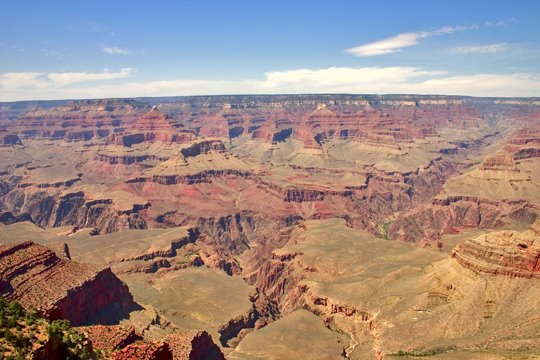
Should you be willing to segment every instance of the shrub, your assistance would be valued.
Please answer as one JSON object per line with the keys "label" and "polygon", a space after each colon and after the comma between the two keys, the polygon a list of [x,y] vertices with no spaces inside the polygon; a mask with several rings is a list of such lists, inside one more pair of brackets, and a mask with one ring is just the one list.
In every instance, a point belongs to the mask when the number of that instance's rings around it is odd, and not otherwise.
{"label": "shrub", "polygon": [[56,358],[67,359],[77,359],[84,360],[97,359],[99,355],[92,350],[91,344],[85,335],[81,334],[71,327],[69,321],[65,320],[58,320],[50,321],[39,316],[38,312],[32,308],[27,311],[17,302],[8,302],[0,296],[0,360],[17,359],[25,359],[30,355],[34,356],[31,351],[33,341],[38,341],[34,332],[38,331],[43,332],[48,336],[48,341],[55,353],[50,355]]}

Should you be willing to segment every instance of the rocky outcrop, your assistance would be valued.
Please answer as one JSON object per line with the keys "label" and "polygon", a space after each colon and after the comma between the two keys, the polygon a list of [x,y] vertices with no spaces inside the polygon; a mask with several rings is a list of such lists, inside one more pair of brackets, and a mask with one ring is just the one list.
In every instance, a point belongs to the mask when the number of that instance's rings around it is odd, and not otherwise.
{"label": "rocky outcrop", "polygon": [[230,169],[226,169],[224,170],[208,170],[186,175],[156,175],[149,177],[139,177],[127,180],[126,183],[131,183],[152,182],[164,185],[186,184],[191,185],[201,183],[206,183],[211,182],[212,178],[223,176],[233,176],[245,178],[249,178],[252,174],[247,171],[234,170]]}
{"label": "rocky outcrop", "polygon": [[324,191],[309,189],[287,189],[286,194],[284,200],[287,202],[299,202],[320,201],[324,200],[326,196],[336,196],[349,197],[353,195],[353,191]]}
{"label": "rocky outcrop", "polygon": [[170,247],[164,249],[154,250],[150,252],[133,257],[129,258],[124,258],[118,261],[124,262],[128,261],[145,260],[151,260],[155,258],[162,257],[172,257],[176,256],[176,251],[180,248],[186,246],[187,244],[194,243],[199,235],[199,229],[188,229],[188,235],[184,237],[179,238],[175,240],[170,243]]}
{"label": "rocky outcrop", "polygon": [[514,158],[515,160],[519,160],[531,158],[535,158],[540,157],[540,148],[522,148],[514,154]]}
{"label": "rocky outcrop", "polygon": [[130,267],[126,269],[116,270],[115,272],[118,274],[148,273],[154,273],[163,268],[171,268],[171,263],[166,259],[156,259],[156,260],[141,262],[143,263],[137,263]]}
{"label": "rocky outcrop", "polygon": [[77,328],[79,331],[85,334],[92,343],[94,348],[104,352],[108,354],[114,351],[122,349],[135,342],[142,339],[136,332],[134,326],[112,325],[107,326],[101,325],[95,325],[91,326]]}
{"label": "rocky outcrop", "polygon": [[354,317],[363,322],[368,322],[373,319],[373,315],[368,310],[347,304],[340,304],[327,297],[322,297],[314,294],[312,290],[308,287],[304,287],[303,307],[316,315],[325,316],[331,316],[336,314],[347,317]]}
{"label": "rocky outcrop", "polygon": [[517,232],[515,231],[502,231],[498,232],[494,232],[471,239],[457,245],[452,252],[452,257],[456,259],[458,263],[467,268],[479,273],[485,273],[493,275],[502,275],[514,277],[533,278],[540,278],[540,238],[531,234]]}
{"label": "rocky outcrop", "polygon": [[92,265],[81,264],[58,257],[54,252],[43,246],[28,242],[24,242],[13,246],[0,246],[0,294],[10,301],[17,300],[26,307],[32,306],[40,311],[47,317],[51,319],[68,319],[74,325],[80,325],[93,323],[97,321],[113,321],[119,316],[123,316],[133,303],[133,299],[126,285],[119,280],[108,268],[102,268]]}
{"label": "rocky outcrop", "polygon": [[221,140],[207,140],[205,141],[200,141],[193,144],[187,147],[180,149],[180,153],[186,158],[193,157],[203,154],[209,153],[210,151],[223,152],[225,151],[225,146]]}
{"label": "rocky outcrop", "polygon": [[503,154],[496,154],[496,155],[486,158],[479,169],[484,170],[505,171],[518,172],[519,170],[517,167],[513,157],[511,155]]}
{"label": "rocky outcrop", "polygon": [[128,147],[144,142],[155,142],[157,141],[167,143],[184,143],[193,140],[196,136],[191,132],[177,128],[169,116],[161,112],[154,106],[151,110],[142,116],[129,128],[123,133],[113,136],[115,142]]}
{"label": "rocky outcrop", "polygon": [[121,136],[119,140],[120,144],[127,147],[130,147],[134,145],[139,144],[145,141],[146,139],[144,134],[140,133],[135,133],[137,134],[130,134]]}
{"label": "rocky outcrop", "polygon": [[134,343],[127,346],[121,350],[114,353],[113,358],[115,360],[130,360],[134,359],[155,360],[173,360],[171,349],[167,343],[162,341],[141,341]]}

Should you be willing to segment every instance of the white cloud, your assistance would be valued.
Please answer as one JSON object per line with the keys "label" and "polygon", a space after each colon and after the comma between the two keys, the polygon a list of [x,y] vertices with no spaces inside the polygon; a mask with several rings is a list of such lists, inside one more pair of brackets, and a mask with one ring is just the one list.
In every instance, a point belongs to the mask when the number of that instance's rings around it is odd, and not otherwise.
{"label": "white cloud", "polygon": [[270,91],[293,92],[346,92],[352,89],[356,89],[363,88],[365,93],[369,87],[373,91],[383,90],[382,86],[389,88],[393,85],[403,83],[415,78],[431,75],[439,75],[445,73],[428,71],[413,67],[363,67],[359,68],[341,67],[329,67],[331,68],[313,70],[305,69],[269,72],[265,74],[266,78],[258,83],[259,91],[266,89]]}
{"label": "white cloud", "polygon": [[515,74],[482,74],[455,76],[428,80],[418,85],[418,87],[423,93],[430,94],[438,93],[445,94],[460,94],[476,96],[525,97],[536,97],[540,96],[540,76],[537,74],[513,73]]}
{"label": "white cloud", "polygon": [[241,94],[328,93],[389,94],[437,94],[483,96],[540,96],[540,76],[536,74],[515,73],[511,74],[481,74],[452,76],[443,71],[429,71],[414,67],[332,67],[320,69],[303,69],[267,72],[263,79],[212,80],[182,79],[144,82],[102,83],[90,86],[69,86],[77,82],[123,78],[130,74],[130,69],[124,69],[119,72],[85,73],[65,73],[61,76],[41,73],[7,73],[0,75],[0,101],[44,99],[93,98],[118,97],[196,95]]}
{"label": "white cloud", "polygon": [[482,45],[470,46],[461,46],[454,48],[457,52],[468,55],[471,54],[492,54],[506,52],[510,49],[509,43],[497,43],[495,44]]}
{"label": "white cloud", "polygon": [[119,79],[128,77],[132,72],[132,68],[123,68],[117,72],[112,72],[107,69],[100,73],[77,72],[55,73],[49,73],[46,77],[56,85],[60,85],[61,86],[76,83],[90,81],[97,81]]}
{"label": "white cloud", "polygon": [[0,88],[4,91],[16,90],[21,89],[29,91],[45,89],[48,90],[59,88],[70,84],[93,81],[99,81],[126,78],[132,73],[133,69],[127,68],[122,68],[120,71],[112,72],[106,68],[103,72],[96,73],[82,72],[49,73],[33,72],[17,72],[5,73],[0,75]]}
{"label": "white cloud", "polygon": [[46,84],[41,77],[44,73],[36,72],[11,72],[9,73],[3,73],[0,77],[0,88],[8,90],[11,89],[31,87],[37,88],[41,87]]}
{"label": "white cloud", "polygon": [[126,48],[112,47],[104,47],[100,50],[104,53],[110,55],[127,55],[138,54],[143,55],[145,51],[139,50],[131,50]]}
{"label": "white cloud", "polygon": [[359,57],[367,57],[388,54],[398,52],[403,48],[417,45],[421,39],[425,39],[429,37],[455,33],[467,30],[478,29],[478,25],[472,25],[468,26],[448,26],[432,30],[413,32],[403,33],[377,41],[348,49],[344,51]]}

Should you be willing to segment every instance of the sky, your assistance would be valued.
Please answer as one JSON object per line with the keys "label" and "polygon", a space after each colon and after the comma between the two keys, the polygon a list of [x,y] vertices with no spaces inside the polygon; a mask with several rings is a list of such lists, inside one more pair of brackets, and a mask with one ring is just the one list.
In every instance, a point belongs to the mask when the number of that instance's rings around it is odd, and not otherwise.
{"label": "sky", "polygon": [[98,0],[11,1],[3,0],[0,15],[0,101],[119,97],[236,94],[348,93],[367,94],[432,94],[519,97],[540,96],[540,0],[489,1],[479,0],[416,1],[272,0],[129,1],[125,0],[106,1]]}

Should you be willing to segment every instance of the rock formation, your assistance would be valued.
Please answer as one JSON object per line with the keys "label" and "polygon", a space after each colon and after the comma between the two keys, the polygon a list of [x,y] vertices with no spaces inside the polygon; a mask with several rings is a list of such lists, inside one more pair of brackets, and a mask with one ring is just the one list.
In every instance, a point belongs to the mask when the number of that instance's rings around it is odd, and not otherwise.
{"label": "rock formation", "polygon": [[471,239],[460,244],[452,251],[452,256],[463,266],[476,272],[485,273],[492,275],[504,275],[513,277],[534,278],[540,277],[540,237],[534,231],[537,225],[527,232],[507,231],[494,232]]}
{"label": "rock formation", "polygon": [[480,168],[483,170],[506,171],[519,171],[516,165],[513,157],[508,155],[502,154],[498,154],[484,160],[483,164]]}
{"label": "rock formation", "polygon": [[107,268],[102,268],[91,265],[81,264],[65,259],[61,259],[53,252],[45,247],[28,241],[11,246],[0,246],[0,292],[2,296],[11,301],[17,300],[26,307],[33,307],[37,309],[50,319],[68,319],[74,325],[80,325],[109,320],[126,313],[132,304],[133,300],[128,288]]}

